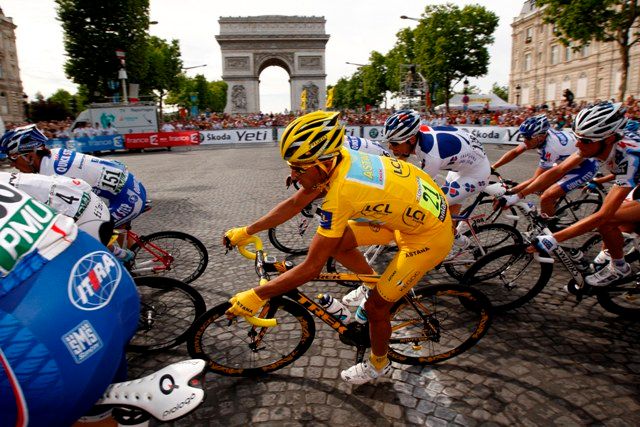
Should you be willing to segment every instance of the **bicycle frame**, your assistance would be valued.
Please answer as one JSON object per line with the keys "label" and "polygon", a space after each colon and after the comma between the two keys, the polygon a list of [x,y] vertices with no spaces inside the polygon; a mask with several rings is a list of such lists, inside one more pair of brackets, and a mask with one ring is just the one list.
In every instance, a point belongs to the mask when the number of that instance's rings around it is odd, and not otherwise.
{"label": "bicycle frame", "polygon": [[145,251],[151,255],[152,259],[146,261],[136,262],[135,268],[130,271],[133,274],[139,274],[156,273],[162,271],[171,270],[171,266],[174,260],[171,254],[151,242],[148,242],[141,239],[140,236],[131,230],[130,226],[123,229],[114,231],[114,234],[124,233],[123,247],[128,248],[134,243],[138,245],[140,249]]}

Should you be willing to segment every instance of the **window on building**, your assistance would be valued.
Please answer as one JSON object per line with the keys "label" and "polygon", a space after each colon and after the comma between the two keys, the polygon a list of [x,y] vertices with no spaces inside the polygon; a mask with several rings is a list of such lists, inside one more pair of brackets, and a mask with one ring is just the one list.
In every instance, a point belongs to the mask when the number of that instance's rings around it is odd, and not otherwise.
{"label": "window on building", "polygon": [[8,114],[8,100],[5,92],[0,92],[0,113],[5,115]]}
{"label": "window on building", "polygon": [[4,78],[4,71],[2,66],[0,63],[0,79]]}
{"label": "window on building", "polygon": [[554,101],[556,98],[556,84],[555,82],[551,82],[547,84],[546,93],[545,97],[546,101]]}
{"label": "window on building", "polygon": [[528,87],[523,87],[521,93],[521,97],[520,101],[521,105],[527,105],[531,102],[529,101],[530,93],[530,88]]}
{"label": "window on building", "polygon": [[527,53],[524,57],[524,71],[528,71],[531,70],[531,64],[532,66],[531,57],[531,53]]}
{"label": "window on building", "polygon": [[588,80],[587,76],[583,74],[579,78],[577,82],[576,95],[576,97],[580,98],[584,98],[587,97],[587,88]]}
{"label": "window on building", "polygon": [[542,51],[538,51],[537,58],[537,60],[538,64],[542,63],[542,60],[543,56]]}
{"label": "window on building", "polygon": [[589,54],[589,45],[584,45],[581,50],[581,54],[583,58],[588,56]]}
{"label": "window on building", "polygon": [[531,42],[533,38],[533,27],[527,27],[525,31],[525,43],[531,43]]}
{"label": "window on building", "polygon": [[550,61],[552,65],[559,63],[559,46],[557,45],[553,45],[552,47],[551,45],[550,56]]}
{"label": "window on building", "polygon": [[565,47],[565,61],[570,61],[572,56],[572,49],[571,45]]}

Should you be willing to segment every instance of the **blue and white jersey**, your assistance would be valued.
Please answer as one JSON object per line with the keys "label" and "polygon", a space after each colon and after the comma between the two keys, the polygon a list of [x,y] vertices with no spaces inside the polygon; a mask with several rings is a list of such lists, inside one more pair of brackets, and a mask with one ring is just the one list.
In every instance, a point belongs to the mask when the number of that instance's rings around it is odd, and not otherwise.
{"label": "blue and white jersey", "polygon": [[560,163],[572,154],[577,151],[576,145],[576,138],[571,132],[563,131],[550,130],[547,132],[547,136],[544,143],[538,148],[540,158],[539,163],[539,167],[546,170]]}
{"label": "blue and white jersey", "polygon": [[129,173],[124,165],[118,162],[99,158],[67,149],[58,148],[51,150],[51,156],[42,158],[39,174],[48,175],[59,175],[71,178],[79,178],[87,182],[92,188],[97,195],[110,201],[120,194],[129,176]]}
{"label": "blue and white jersey", "polygon": [[349,149],[375,155],[382,156],[392,157],[389,151],[384,148],[377,142],[357,137],[349,136],[345,136],[345,139],[343,143],[344,146]]}
{"label": "blue and white jersey", "polygon": [[640,141],[636,141],[631,139],[625,134],[622,140],[618,141],[613,147],[608,157],[602,164],[615,176],[615,184],[624,187],[637,187],[640,183]]}
{"label": "blue and white jersey", "polygon": [[441,126],[431,127],[423,125],[417,135],[418,139],[418,144],[416,148],[416,154],[423,170],[431,176],[436,176],[439,171],[444,170],[457,172],[461,175],[476,175],[480,166],[488,178],[489,172],[489,162],[482,145],[475,136],[461,129],[451,126]]}

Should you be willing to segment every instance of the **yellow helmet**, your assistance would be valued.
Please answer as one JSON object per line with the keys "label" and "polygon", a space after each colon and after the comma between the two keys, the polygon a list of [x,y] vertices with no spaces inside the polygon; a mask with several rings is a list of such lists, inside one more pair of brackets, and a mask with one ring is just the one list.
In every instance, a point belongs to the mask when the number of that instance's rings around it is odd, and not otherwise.
{"label": "yellow helmet", "polygon": [[315,111],[293,120],[285,129],[280,141],[280,152],[284,160],[291,164],[303,164],[330,159],[338,155],[344,139],[345,129],[338,121],[339,112]]}

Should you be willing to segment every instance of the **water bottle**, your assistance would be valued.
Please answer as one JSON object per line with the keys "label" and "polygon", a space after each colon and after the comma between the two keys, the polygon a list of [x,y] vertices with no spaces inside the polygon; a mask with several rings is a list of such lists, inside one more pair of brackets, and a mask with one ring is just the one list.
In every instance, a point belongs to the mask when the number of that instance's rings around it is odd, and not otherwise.
{"label": "water bottle", "polygon": [[348,323],[351,317],[351,314],[347,307],[342,304],[339,300],[334,298],[329,294],[319,294],[318,296],[319,304],[329,313],[335,317],[339,319],[344,323]]}
{"label": "water bottle", "polygon": [[355,321],[361,324],[367,323],[368,319],[365,308],[364,307],[369,295],[370,289],[367,289],[365,296],[358,307],[355,314]]}

